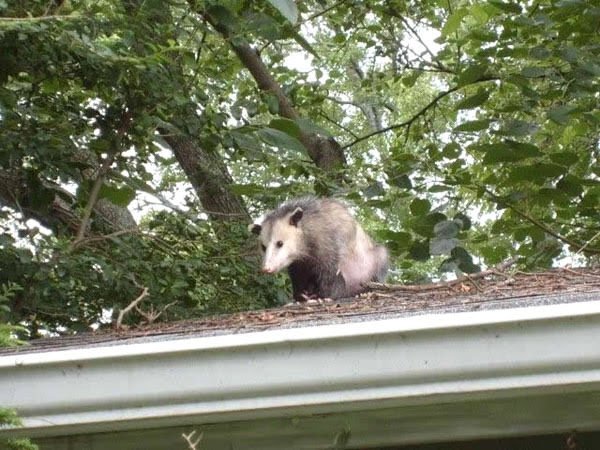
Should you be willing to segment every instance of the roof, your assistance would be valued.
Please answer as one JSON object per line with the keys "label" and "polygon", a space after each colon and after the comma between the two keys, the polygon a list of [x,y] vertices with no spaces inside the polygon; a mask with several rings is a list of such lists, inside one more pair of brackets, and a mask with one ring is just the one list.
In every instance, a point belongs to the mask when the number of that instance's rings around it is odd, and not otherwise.
{"label": "roof", "polygon": [[440,314],[495,309],[516,308],[539,305],[580,301],[588,297],[568,295],[577,293],[590,294],[600,292],[600,269],[574,269],[565,268],[536,273],[488,271],[484,277],[474,276],[448,282],[420,285],[394,285],[371,292],[360,297],[329,302],[304,304],[298,303],[271,309],[236,313],[175,322],[159,323],[121,330],[107,330],[34,340],[28,346],[0,349],[0,354],[43,352],[74,348],[84,348],[111,345],[126,345],[139,342],[160,341],[196,337],[246,333],[259,331],[366,321],[427,314]]}
{"label": "roof", "polygon": [[180,433],[203,432],[202,449],[259,448],[264,449],[353,448],[564,432],[600,430],[600,272],[565,269],[542,274],[499,274],[466,282],[383,291],[362,299],[315,305],[303,305],[130,330],[40,341],[26,349],[0,355],[0,405],[17,408],[25,424],[22,430],[0,430],[0,436],[26,435],[37,437],[45,450],[79,448],[144,449],[185,448]]}

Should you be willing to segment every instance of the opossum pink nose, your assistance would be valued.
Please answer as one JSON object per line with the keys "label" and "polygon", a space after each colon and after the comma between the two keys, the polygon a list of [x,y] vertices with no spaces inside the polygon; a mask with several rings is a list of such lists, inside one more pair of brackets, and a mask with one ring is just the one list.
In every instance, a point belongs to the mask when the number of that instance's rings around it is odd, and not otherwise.
{"label": "opossum pink nose", "polygon": [[262,269],[262,273],[269,274],[271,274],[275,272],[276,271],[271,268],[267,267],[263,267]]}

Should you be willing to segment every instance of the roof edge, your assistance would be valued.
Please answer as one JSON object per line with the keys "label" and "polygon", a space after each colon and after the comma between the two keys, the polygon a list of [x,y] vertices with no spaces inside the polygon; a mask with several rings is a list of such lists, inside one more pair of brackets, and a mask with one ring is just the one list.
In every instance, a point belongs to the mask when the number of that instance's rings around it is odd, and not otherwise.
{"label": "roof edge", "polygon": [[[178,340],[37,354],[13,355],[0,357],[0,384],[8,389],[0,389],[0,405],[17,409],[25,424],[21,430],[1,430],[0,435],[54,436],[72,432],[87,433],[181,425],[255,420],[274,417],[395,408],[473,401],[597,392],[600,388],[600,347],[596,344],[600,331],[600,300],[570,304],[440,315],[417,316],[368,322]],[[578,405],[586,424],[590,423],[589,414]],[[512,410],[507,409],[503,422],[510,423]],[[430,418],[423,416],[423,428],[431,427]],[[545,421],[536,428],[543,432]]]}

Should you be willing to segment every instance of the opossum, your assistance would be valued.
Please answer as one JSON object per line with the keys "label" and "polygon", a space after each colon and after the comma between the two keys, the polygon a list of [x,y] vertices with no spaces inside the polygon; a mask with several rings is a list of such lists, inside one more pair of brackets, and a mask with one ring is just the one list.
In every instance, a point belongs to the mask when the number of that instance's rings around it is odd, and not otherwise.
{"label": "opossum", "polygon": [[352,216],[346,205],[339,200],[328,198],[305,197],[287,201],[267,214],[260,224],[249,224],[250,231],[259,236],[263,256],[262,272],[271,274],[287,268],[292,284],[294,301],[304,301],[312,298],[333,299],[353,296],[365,290],[364,283],[371,281],[384,281],[388,270],[388,253],[386,247],[374,243]]}

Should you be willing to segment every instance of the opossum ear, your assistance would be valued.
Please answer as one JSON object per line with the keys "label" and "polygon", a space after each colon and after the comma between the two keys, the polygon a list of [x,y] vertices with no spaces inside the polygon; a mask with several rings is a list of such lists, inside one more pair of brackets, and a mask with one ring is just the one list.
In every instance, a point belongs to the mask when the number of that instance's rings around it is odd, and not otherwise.
{"label": "opossum ear", "polygon": [[256,235],[260,235],[260,234],[262,227],[261,225],[257,224],[249,224],[248,227],[249,232],[250,232]]}
{"label": "opossum ear", "polygon": [[297,226],[303,215],[303,209],[299,207],[297,207],[292,214],[290,218],[290,225]]}

